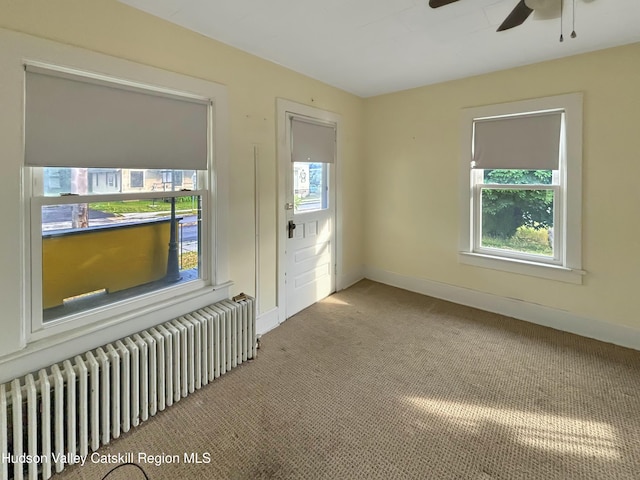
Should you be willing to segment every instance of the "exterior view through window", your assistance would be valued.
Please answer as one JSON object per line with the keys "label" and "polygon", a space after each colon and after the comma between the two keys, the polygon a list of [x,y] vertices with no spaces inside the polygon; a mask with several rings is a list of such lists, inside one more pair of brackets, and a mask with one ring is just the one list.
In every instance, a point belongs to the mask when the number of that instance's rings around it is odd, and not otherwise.
{"label": "exterior view through window", "polygon": [[42,303],[43,323],[117,302],[201,277],[201,224],[203,208],[203,195],[199,188],[203,172],[194,170],[78,168],[62,168],[46,167],[37,169],[42,175],[43,196],[38,197],[42,244]]}
{"label": "exterior view through window", "polygon": [[557,171],[547,170],[524,170],[489,169],[473,173],[479,177],[481,224],[480,247],[498,249],[553,258],[554,254],[553,229],[554,225],[555,184],[557,185]]}
{"label": "exterior view through window", "polygon": [[329,167],[327,163],[315,162],[294,162],[293,166],[294,170],[294,213],[301,213],[327,209],[328,207],[328,187],[327,180]]}

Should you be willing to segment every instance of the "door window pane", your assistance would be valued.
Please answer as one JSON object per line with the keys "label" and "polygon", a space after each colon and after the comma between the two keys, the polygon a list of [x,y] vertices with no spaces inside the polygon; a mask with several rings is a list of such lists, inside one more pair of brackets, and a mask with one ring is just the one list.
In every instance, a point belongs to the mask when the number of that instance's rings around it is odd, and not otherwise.
{"label": "door window pane", "polygon": [[328,184],[327,182],[329,165],[327,163],[311,162],[293,162],[293,183],[294,205],[294,213],[303,213],[326,209],[328,208]]}

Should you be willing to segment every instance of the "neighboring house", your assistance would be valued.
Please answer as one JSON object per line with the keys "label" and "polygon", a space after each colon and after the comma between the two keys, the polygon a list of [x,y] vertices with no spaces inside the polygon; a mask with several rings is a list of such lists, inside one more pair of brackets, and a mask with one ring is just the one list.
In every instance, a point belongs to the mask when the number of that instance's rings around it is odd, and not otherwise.
{"label": "neighboring house", "polygon": [[122,175],[120,169],[92,169],[89,173],[88,183],[89,189],[88,193],[116,193],[122,191]]}
{"label": "neighboring house", "polygon": [[[164,170],[91,168],[87,173],[87,193],[109,193],[147,191],[153,191],[162,192],[174,189],[181,189],[194,190],[195,183],[195,170]],[[76,193],[72,185],[70,169],[47,167],[44,176],[45,190],[49,196],[66,193]]]}
{"label": "neighboring house", "polygon": [[149,191],[159,191],[157,192],[170,191],[173,189],[182,189],[193,190],[195,183],[195,176],[196,172],[193,170],[177,170],[121,169],[123,181],[122,192]]}

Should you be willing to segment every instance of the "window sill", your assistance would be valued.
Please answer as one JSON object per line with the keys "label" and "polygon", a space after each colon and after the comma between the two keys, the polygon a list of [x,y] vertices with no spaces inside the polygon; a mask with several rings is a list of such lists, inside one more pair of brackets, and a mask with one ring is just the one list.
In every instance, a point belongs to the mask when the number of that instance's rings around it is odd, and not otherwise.
{"label": "window sill", "polygon": [[[160,290],[143,297],[135,297],[130,300],[107,306],[97,312],[88,311],[80,313],[76,318],[72,316],[51,322],[42,329],[32,332],[28,343],[64,341],[71,337],[79,337],[120,325],[143,323],[141,319],[147,317],[156,319],[155,324],[161,323],[188,312],[194,309],[192,304],[209,304],[228,297],[228,290],[233,282],[226,282],[216,286],[206,285],[199,280],[172,289]],[[140,330],[147,328],[145,324]]]}
{"label": "window sill", "polygon": [[562,282],[576,284],[582,284],[583,276],[587,273],[583,270],[575,269],[559,266],[532,262],[469,252],[459,252],[459,262],[464,264],[524,275],[532,276]]}
{"label": "window sill", "polygon": [[114,317],[106,321],[83,326],[66,331],[53,334],[37,339],[31,338],[28,344],[21,349],[0,357],[0,381],[7,381],[21,374],[35,371],[53,363],[59,362],[72,356],[102,346],[111,341],[131,335],[165,322],[223,299],[229,298],[229,290],[233,283],[227,282],[213,286],[209,285],[177,298],[167,299],[154,305]]}

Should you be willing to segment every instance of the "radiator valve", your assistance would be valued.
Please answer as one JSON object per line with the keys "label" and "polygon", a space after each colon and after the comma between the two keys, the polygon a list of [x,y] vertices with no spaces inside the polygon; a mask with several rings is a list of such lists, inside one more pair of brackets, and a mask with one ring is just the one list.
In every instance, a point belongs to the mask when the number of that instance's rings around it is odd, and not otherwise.
{"label": "radiator valve", "polygon": [[232,296],[232,300],[235,302],[238,302],[243,301],[248,299],[248,296],[244,293],[243,292],[233,297]]}

